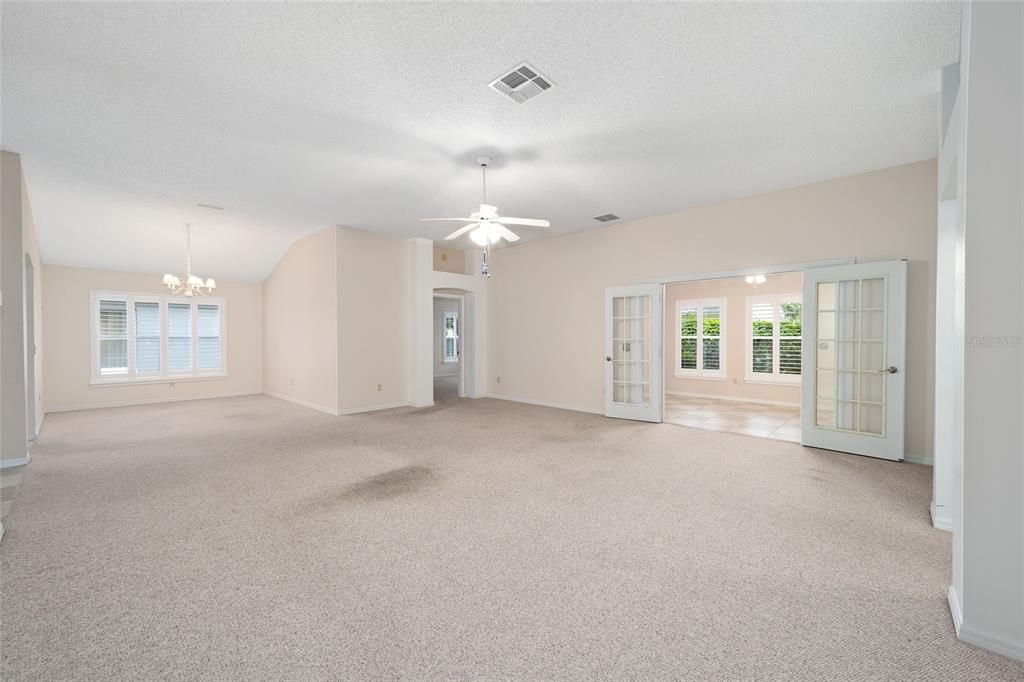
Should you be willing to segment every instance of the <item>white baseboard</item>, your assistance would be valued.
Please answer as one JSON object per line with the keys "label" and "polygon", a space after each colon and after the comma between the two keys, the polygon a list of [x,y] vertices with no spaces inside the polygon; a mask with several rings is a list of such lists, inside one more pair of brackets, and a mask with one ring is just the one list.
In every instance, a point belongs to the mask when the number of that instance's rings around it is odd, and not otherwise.
{"label": "white baseboard", "polygon": [[282,400],[308,408],[329,414],[333,416],[340,415],[337,409],[324,406],[280,393],[268,391],[262,392],[267,396]]}
{"label": "white baseboard", "polygon": [[[336,414],[340,416],[351,415],[378,411],[413,406],[407,402],[399,402],[390,404],[353,408],[337,411]],[[432,402],[429,406],[433,406]]]}
{"label": "white baseboard", "polygon": [[937,529],[948,531],[952,531],[953,527],[952,518],[947,515],[947,510],[938,511],[934,501],[930,504],[930,514],[933,527]]}
{"label": "white baseboard", "polygon": [[501,400],[552,408],[586,413],[603,415],[603,410],[543,401],[539,401],[499,394],[491,394],[485,397]]}
{"label": "white baseboard", "polygon": [[708,399],[713,399],[737,402],[743,402],[794,408],[799,408],[801,404],[790,402],[736,397],[692,392],[674,391],[665,390],[665,394],[683,397],[690,397]]}
{"label": "white baseboard", "polygon": [[957,637],[962,641],[1016,660],[1024,661],[1024,642],[1010,640],[978,631],[969,624],[964,624],[961,604],[955,588],[951,585],[948,592],[948,600],[950,611]]}
{"label": "white baseboard", "polygon": [[23,457],[16,458],[0,459],[0,470],[4,470],[13,469],[18,467],[25,466],[31,462],[31,454],[27,452]]}
{"label": "white baseboard", "polygon": [[933,466],[933,458],[929,456],[910,454],[904,454],[904,461],[909,463],[929,466]]}
{"label": "white baseboard", "polygon": [[178,397],[171,398],[105,402],[96,404],[49,407],[45,410],[46,414],[53,413],[126,407],[142,405],[216,399],[256,395],[260,395],[263,391],[254,391],[252,392],[233,392],[184,398]]}
{"label": "white baseboard", "polygon": [[962,626],[962,613],[958,596],[954,586],[949,587],[947,598],[955,631],[958,637]]}
{"label": "white baseboard", "polygon": [[265,395],[335,416],[345,416],[398,408],[403,407],[420,407],[433,406],[433,403],[421,406],[412,405],[407,402],[400,402],[380,405],[376,405],[354,408],[350,408],[342,410],[331,408],[295,398],[290,396],[273,392],[265,391]]}
{"label": "white baseboard", "polygon": [[979,632],[968,624],[962,623],[959,629],[958,636],[960,640],[1016,660],[1024,661],[1024,642],[1013,641]]}

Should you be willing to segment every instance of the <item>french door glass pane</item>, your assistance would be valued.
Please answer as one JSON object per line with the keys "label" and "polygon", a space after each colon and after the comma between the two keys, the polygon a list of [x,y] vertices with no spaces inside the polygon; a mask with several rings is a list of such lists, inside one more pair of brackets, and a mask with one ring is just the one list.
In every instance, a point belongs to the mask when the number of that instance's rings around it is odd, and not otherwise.
{"label": "french door glass pane", "polygon": [[651,307],[650,296],[634,296],[614,297],[612,302],[613,318],[612,360],[613,364],[612,373],[613,384],[612,399],[615,403],[633,405],[649,405],[651,400],[650,389],[650,321]]}
{"label": "french door glass pane", "polygon": [[860,279],[818,282],[816,303],[817,327],[815,342],[816,382],[815,425],[819,427],[880,436],[885,435],[885,278]]}

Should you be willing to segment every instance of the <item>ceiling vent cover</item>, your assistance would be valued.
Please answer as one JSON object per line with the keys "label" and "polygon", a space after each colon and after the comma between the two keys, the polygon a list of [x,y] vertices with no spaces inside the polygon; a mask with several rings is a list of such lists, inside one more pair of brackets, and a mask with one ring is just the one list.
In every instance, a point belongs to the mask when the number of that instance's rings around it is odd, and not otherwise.
{"label": "ceiling vent cover", "polygon": [[593,217],[595,220],[603,223],[612,221],[620,219],[618,215],[610,213]]}
{"label": "ceiling vent cover", "polygon": [[551,80],[541,74],[535,69],[527,64],[523,63],[490,83],[489,87],[513,100],[518,104],[522,104],[551,88],[553,84]]}

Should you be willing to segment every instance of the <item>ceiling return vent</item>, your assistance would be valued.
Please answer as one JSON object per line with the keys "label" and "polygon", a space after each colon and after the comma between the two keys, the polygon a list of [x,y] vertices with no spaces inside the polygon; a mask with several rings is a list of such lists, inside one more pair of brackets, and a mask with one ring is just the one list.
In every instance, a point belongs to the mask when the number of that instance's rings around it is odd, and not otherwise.
{"label": "ceiling return vent", "polygon": [[553,84],[549,79],[527,64],[523,63],[506,74],[496,79],[489,84],[491,88],[513,100],[518,104],[522,104],[551,88]]}
{"label": "ceiling return vent", "polygon": [[620,217],[612,213],[594,216],[594,220],[604,223],[620,219]]}

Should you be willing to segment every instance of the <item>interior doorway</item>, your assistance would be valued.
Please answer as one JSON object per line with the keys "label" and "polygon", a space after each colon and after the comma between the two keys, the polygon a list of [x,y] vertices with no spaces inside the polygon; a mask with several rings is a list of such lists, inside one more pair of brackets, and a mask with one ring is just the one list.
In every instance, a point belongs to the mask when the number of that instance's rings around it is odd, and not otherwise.
{"label": "interior doorway", "polygon": [[30,257],[26,253],[24,270],[25,282],[24,294],[25,316],[25,344],[26,404],[26,434],[29,441],[35,440],[37,436],[36,429],[37,420],[36,409],[36,350],[35,327],[35,311],[34,266]]}
{"label": "interior doorway", "polygon": [[435,403],[450,401],[465,397],[465,364],[463,358],[463,350],[465,334],[465,298],[459,294],[435,293],[433,300],[433,331],[434,335],[433,348],[433,387]]}
{"label": "interior doorway", "polygon": [[803,276],[800,271],[734,276],[665,284],[664,422],[678,425],[800,443],[801,439],[801,409]]}

